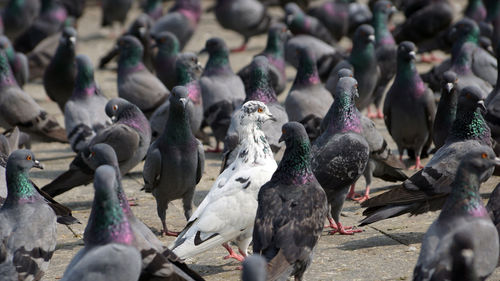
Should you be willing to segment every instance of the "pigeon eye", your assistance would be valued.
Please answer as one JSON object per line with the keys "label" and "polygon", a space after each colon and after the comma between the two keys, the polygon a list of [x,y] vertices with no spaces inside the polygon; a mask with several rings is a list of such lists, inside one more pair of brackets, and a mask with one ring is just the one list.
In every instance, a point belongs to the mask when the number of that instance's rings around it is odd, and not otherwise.
{"label": "pigeon eye", "polygon": [[467,99],[471,99],[472,97],[473,96],[469,93],[467,93],[466,96]]}
{"label": "pigeon eye", "polygon": [[260,106],[258,109],[259,114],[260,113],[264,112],[263,111],[263,110]]}
{"label": "pigeon eye", "polygon": [[286,132],[286,130],[284,129],[282,129],[282,134],[285,134]]}
{"label": "pigeon eye", "polygon": [[484,159],[486,159],[488,157],[487,153],[482,153],[481,157]]}
{"label": "pigeon eye", "polygon": [[115,111],[118,109],[118,105],[114,105],[113,108],[114,112]]}
{"label": "pigeon eye", "polygon": [[31,161],[32,159],[31,155],[28,155],[26,158],[26,160]]}

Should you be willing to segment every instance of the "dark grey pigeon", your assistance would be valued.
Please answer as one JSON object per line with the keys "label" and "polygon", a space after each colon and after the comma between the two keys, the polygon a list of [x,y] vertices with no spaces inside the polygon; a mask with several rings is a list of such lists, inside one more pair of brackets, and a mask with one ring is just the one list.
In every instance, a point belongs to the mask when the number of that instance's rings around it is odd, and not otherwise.
{"label": "dark grey pigeon", "polygon": [[242,265],[242,269],[241,280],[244,281],[267,281],[267,264],[266,259],[259,255],[255,254],[250,256],[249,256],[243,261]]}
{"label": "dark grey pigeon", "polygon": [[105,114],[105,107],[108,100],[102,93],[94,79],[94,72],[92,63],[88,57],[84,55],[78,55],[76,58],[76,65],[77,71],[75,81],[75,87],[70,98],[66,103],[64,109],[64,113],[65,127],[70,144],[73,151],[78,152],[86,148],[91,140],[97,133],[111,124],[111,119]]}
{"label": "dark grey pigeon", "polygon": [[75,84],[76,68],[75,57],[76,31],[71,27],[66,27],[64,33],[67,36],[62,36],[59,45],[55,54],[52,58],[43,76],[43,84],[46,92],[50,99],[57,103],[61,111],[64,112],[64,106],[72,94]]}
{"label": "dark grey pigeon", "polygon": [[[479,89],[473,86],[464,88],[459,96],[456,117],[448,137],[444,145],[437,151],[424,168],[413,175],[401,185],[394,187],[389,191],[363,202],[360,206],[368,208],[363,213],[366,217],[361,221],[361,225],[367,224],[408,213],[412,215],[416,215],[431,211],[440,210],[451,191],[450,186],[456,175],[458,166],[468,152],[474,149],[483,149],[493,153],[491,147],[491,135],[490,130],[481,114],[481,109],[484,109],[484,101]],[[486,181],[493,172],[492,168],[481,180]]]}
{"label": "dark grey pigeon", "polygon": [[41,137],[45,140],[63,142],[67,142],[65,130],[61,127],[53,116],[48,115],[46,111],[39,106],[32,97],[22,90],[18,85],[13,75],[4,51],[0,50],[0,126],[7,128],[17,126],[22,130],[31,134],[35,134]]}
{"label": "dark grey pigeon", "polygon": [[[188,102],[186,105],[186,110],[189,116],[190,126],[193,136],[199,131],[203,120],[203,104],[202,100],[201,87],[198,80],[202,70],[202,66],[199,64],[197,56],[193,53],[184,53],[179,55],[175,63],[175,75],[178,79],[178,85],[186,87],[188,94]],[[152,131],[152,141],[156,140],[162,133],[165,127],[169,115],[170,101],[166,101],[164,104],[157,108],[150,118],[150,122]]]}
{"label": "dark grey pigeon", "polygon": [[133,245],[135,238],[127,218],[120,207],[120,205],[115,188],[116,184],[116,177],[114,168],[104,164],[97,169],[94,184],[95,193],[91,212],[87,226],[84,233],[84,240],[85,246],[73,258],[67,267],[61,280],[68,281],[100,281],[109,280],[110,276],[117,280],[132,281],[138,280],[141,272],[141,257],[139,252]]}
{"label": "dark grey pigeon", "polygon": [[117,82],[118,96],[136,105],[147,116],[151,115],[155,110],[167,100],[170,94],[169,90],[165,87],[161,81],[146,68],[142,61],[143,47],[138,39],[127,34],[118,40],[119,55],[118,68],[118,77]]}
{"label": "dark grey pigeon", "polygon": [[363,24],[369,24],[372,19],[373,15],[368,5],[364,3],[352,2],[350,2],[349,5],[348,9],[349,21],[348,33],[352,38],[352,35],[359,26]]}
{"label": "dark grey pigeon", "polygon": [[328,211],[327,197],[323,189],[316,179],[311,168],[311,150],[308,136],[303,125],[297,122],[283,124],[281,140],[286,142],[286,148],[284,156],[270,181],[263,185],[258,194],[258,205],[253,234],[253,251],[265,257],[268,262],[268,280],[284,280],[290,276],[294,276],[296,280],[302,280],[304,273],[311,263],[314,250],[320,237]]}
{"label": "dark grey pigeon", "polygon": [[102,12],[101,17],[101,27],[112,26],[114,22],[118,22],[123,26],[127,17],[127,15],[132,5],[133,0],[104,0],[101,4],[101,8]]}
{"label": "dark grey pigeon", "polygon": [[172,33],[166,31],[162,32],[154,37],[158,50],[154,59],[153,62],[156,74],[156,75],[163,83],[167,88],[172,89],[176,84],[176,74],[175,66],[176,60],[179,54],[179,48],[180,50],[179,42],[176,36]]}
{"label": "dark grey pigeon", "polygon": [[320,80],[315,62],[315,58],[313,52],[308,48],[298,49],[300,61],[295,79],[291,88],[285,101],[285,108],[290,121],[296,121],[303,124],[311,139],[316,139],[319,135],[320,123],[328,111],[333,101],[332,95],[328,91],[323,85]]}
{"label": "dark grey pigeon", "polygon": [[[271,85],[277,95],[281,94],[285,89],[287,81],[285,70],[286,63],[284,58],[285,52],[285,43],[288,37],[287,27],[281,23],[275,23],[269,29],[266,47],[263,51],[255,56],[265,56],[269,61]],[[250,64],[241,69],[238,73],[245,85],[246,90],[248,88],[249,84],[251,69]]]}
{"label": "dark grey pigeon", "polygon": [[457,105],[458,99],[458,91],[456,86],[458,81],[456,74],[452,71],[448,71],[444,73],[441,84],[442,84],[441,95],[438,105],[435,119],[433,127],[433,140],[436,150],[443,146],[448,136],[456,116]]}
{"label": "dark grey pigeon", "polygon": [[310,8],[307,12],[307,14],[316,18],[320,20],[329,31],[335,40],[336,39],[338,41],[347,34],[348,29],[349,25],[349,1],[344,0],[340,1],[331,1],[325,1],[321,4]]}
{"label": "dark grey pigeon", "polygon": [[0,272],[3,280],[36,280],[42,278],[49,265],[50,260],[55,249],[57,236],[56,231],[56,214],[41,195],[36,191],[29,178],[29,170],[34,167],[42,168],[41,164],[36,160],[34,154],[28,150],[17,150],[10,155],[7,161],[6,172],[8,195],[0,210],[0,254],[2,258],[0,262]]}
{"label": "dark grey pigeon", "polygon": [[[272,114],[275,119],[273,122],[267,122],[262,125],[262,129],[270,146],[273,153],[277,153],[281,149],[282,145],[280,141],[280,129],[284,124],[288,122],[288,117],[284,107],[278,101],[275,93],[271,85],[270,74],[270,64],[266,57],[262,56],[256,56],[253,60],[250,66],[251,71],[249,79],[249,84],[246,93],[246,101],[255,100],[264,103]],[[237,114],[234,114],[224,142],[224,159],[222,164],[224,169],[230,165],[235,159],[239,150],[237,146],[239,141],[238,138],[238,131],[237,127],[239,123],[237,119]]]}
{"label": "dark grey pigeon", "polygon": [[496,165],[500,165],[500,159],[495,158],[495,154],[483,149],[469,152],[464,158],[459,165],[455,179],[450,185],[451,192],[443,207],[439,216],[429,228],[423,239],[420,254],[413,275],[413,280],[417,281],[426,280],[450,280],[452,274],[451,269],[454,260],[449,251],[456,247],[454,238],[458,235],[463,235],[469,240],[475,260],[473,269],[481,280],[485,279],[496,269],[499,253],[499,244],[498,233],[490,218],[479,193],[481,178]]}
{"label": "dark grey pigeon", "polygon": [[29,78],[31,82],[37,78],[43,78],[46,69],[50,63],[56,51],[61,40],[61,36],[69,37],[73,34],[66,34],[64,29],[62,32],[59,32],[45,39],[41,42],[29,53],[27,55],[28,62],[30,73]]}
{"label": "dark grey pigeon", "polygon": [[162,234],[177,237],[178,233],[168,230],[165,219],[169,202],[178,199],[182,199],[185,217],[188,221],[192,213],[194,191],[203,174],[205,157],[203,147],[200,141],[195,138],[190,127],[189,115],[186,109],[189,100],[188,95],[188,90],[184,87],[178,86],[173,89],[170,104],[169,116],[162,135],[156,141],[152,143],[147,154],[143,172],[146,192],[152,192],[156,200],[157,206],[157,212],[162,224]]}
{"label": "dark grey pigeon", "polygon": [[339,79],[335,95],[335,100],[332,105],[333,109],[332,119],[329,123],[325,131],[313,144],[312,151],[312,168],[316,177],[326,193],[330,207],[330,215],[328,216],[331,228],[333,228],[332,234],[338,232],[341,234],[353,234],[362,230],[349,230],[350,227],[344,227],[340,222],[340,214],[350,186],[361,176],[369,160],[369,146],[365,139],[361,134],[362,129],[360,120],[355,107],[354,100],[357,95],[357,83],[355,79],[350,77],[344,77]]}
{"label": "dark grey pigeon", "polygon": [[307,15],[296,3],[291,2],[286,5],[284,9],[285,11],[285,21],[289,29],[294,35],[303,34],[307,34],[315,37],[329,44],[336,43],[328,29],[325,26],[320,20],[312,16]]}
{"label": "dark grey pigeon", "polygon": [[15,51],[9,39],[5,35],[0,35],[0,48],[4,50],[15,78],[19,86],[22,88],[29,78],[29,71],[28,60],[26,56],[22,53]]}
{"label": "dark grey pigeon", "polygon": [[117,194],[120,206],[124,214],[127,218],[135,238],[133,245],[137,248],[141,255],[142,261],[142,267],[141,278],[165,278],[179,276],[185,280],[202,280],[198,274],[191,270],[183,263],[179,259],[175,254],[163,246],[162,243],[150,229],[139,219],[133,214],[121,183],[121,176],[116,155],[112,147],[104,143],[100,143],[93,146],[89,149],[89,162],[93,169],[102,165],[111,165],[115,170],[115,175],[116,179],[114,187]]}
{"label": "dark grey pigeon", "polygon": [[[111,146],[116,152],[120,169],[122,175],[128,172],[144,159],[150,144],[151,138],[151,131],[148,121],[138,107],[121,98],[112,98],[106,105],[105,112],[115,123],[102,130],[90,141],[89,146],[90,147],[98,143],[105,143]],[[85,149],[77,155],[70,165],[69,170],[60,175],[54,180],[41,189],[53,197],[63,193],[77,186],[89,184],[94,179],[94,172],[97,167],[92,167],[88,164],[86,149]]]}
{"label": "dark grey pigeon", "polygon": [[200,0],[175,0],[175,3],[166,14],[156,21],[152,28],[151,33],[153,36],[157,36],[161,33],[167,31],[173,33],[179,41],[180,45],[180,50],[182,50],[191,38],[195,31],[199,22],[202,13]]}
{"label": "dark grey pigeon", "polygon": [[358,82],[359,86],[358,85],[359,96],[356,100],[356,107],[360,110],[362,110],[370,105],[373,101],[373,93],[380,75],[380,70],[378,66],[375,50],[374,39],[375,41],[374,28],[366,24],[360,26],[356,31],[353,40],[353,47],[350,55],[346,60],[342,61],[335,66],[331,72],[325,86],[331,93],[335,93],[336,89],[336,83],[338,79],[337,72],[343,68],[348,68],[352,70],[355,78]]}
{"label": "dark grey pigeon", "polygon": [[215,7],[215,15],[218,22],[223,28],[235,31],[236,32],[243,36],[243,42],[240,47],[232,50],[237,52],[245,50],[248,42],[251,37],[267,32],[271,22],[271,17],[268,13],[266,6],[257,0],[217,0]]}
{"label": "dark grey pigeon", "polygon": [[244,85],[240,77],[235,74],[231,68],[229,61],[229,51],[224,41],[220,38],[215,37],[206,41],[205,48],[200,52],[209,52],[209,58],[207,62],[200,81],[204,111],[205,122],[210,126],[216,139],[216,148],[208,151],[221,152],[219,145],[224,139],[230,124],[232,113],[242,103],[245,98],[245,90]]}
{"label": "dark grey pigeon", "polygon": [[427,151],[432,141],[432,131],[435,113],[436,112],[433,92],[426,87],[417,71],[415,64],[415,44],[405,41],[398,46],[398,61],[396,77],[386,96],[383,110],[385,123],[389,132],[397,145],[401,161],[405,149],[414,152],[416,160],[414,168],[419,169],[423,167],[420,162],[421,155]]}
{"label": "dark grey pigeon", "polygon": [[25,1],[11,0],[6,3],[1,16],[4,28],[3,33],[12,41],[14,40],[30,27],[39,14],[41,6],[41,0],[29,0]]}

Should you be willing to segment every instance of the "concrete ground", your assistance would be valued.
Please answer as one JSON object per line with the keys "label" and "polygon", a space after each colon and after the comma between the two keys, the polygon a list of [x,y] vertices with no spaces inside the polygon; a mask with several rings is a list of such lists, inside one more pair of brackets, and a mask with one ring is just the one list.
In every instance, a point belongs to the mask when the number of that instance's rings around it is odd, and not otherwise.
{"label": "concrete ground", "polygon": [[[405,216],[380,222],[363,228],[363,232],[353,236],[323,235],[316,249],[314,261],[305,276],[305,280],[410,280],[419,253],[421,240],[428,227],[439,213],[430,213],[415,217]],[[83,224],[71,227],[81,237],[76,237],[64,226],[58,225],[58,246],[43,280],[56,280],[61,278],[65,268],[77,251],[83,247],[82,235],[89,216],[93,195],[93,187],[89,185],[76,188],[56,198],[60,202],[70,207],[75,215]],[[114,42],[106,31],[100,31],[100,9],[96,4],[90,4],[78,24],[78,53],[89,55],[95,64],[106,51],[111,48]],[[45,185],[67,169],[74,155],[68,145],[56,143],[34,143],[33,148],[37,158],[46,166],[45,170],[34,170],[30,175],[39,186]],[[157,234],[161,225],[156,213],[156,206],[153,196],[140,191],[143,184],[141,164],[123,178],[123,184],[128,197],[136,199],[138,206],[132,207],[133,212]],[[222,247],[217,247],[186,262],[208,280],[239,280],[238,262],[221,259],[226,253]],[[195,52],[201,49],[206,39],[215,36],[223,37],[230,47],[238,47],[242,40],[237,34],[220,28],[212,13],[203,15],[197,31],[185,50]],[[208,153],[204,175],[196,190],[195,205],[199,204],[207,193],[218,174],[221,155]],[[234,70],[238,70],[243,66],[250,62],[252,56],[264,48],[267,36],[262,35],[252,39],[246,52],[231,55],[230,59]],[[56,104],[49,100],[45,94],[40,80],[26,86],[25,90],[36,98],[39,103],[51,113],[56,115],[63,125],[63,117]],[[115,65],[111,64],[110,70],[96,71],[96,78],[106,96],[113,97],[117,95]],[[167,212],[167,222],[170,229],[180,231],[185,225],[181,202],[174,201]],[[356,202],[348,201],[344,207],[342,221],[345,225],[355,225],[362,217],[362,210]],[[499,181],[499,177],[494,177],[482,186],[481,191],[485,199]],[[373,184],[373,193],[383,192],[390,183],[376,179]],[[395,148],[394,143],[388,134],[382,120],[376,120],[377,126],[384,134],[391,147]],[[500,270],[497,269],[488,280],[500,280]],[[129,22],[138,15],[139,11],[136,6],[129,16]],[[295,70],[288,68],[289,85],[293,80]],[[159,237],[167,245],[174,240],[170,237]],[[361,192],[364,182],[360,179],[357,190]],[[206,1],[203,6],[207,7],[213,1]],[[203,56],[200,58],[203,64],[207,58]],[[285,94],[279,97],[282,102],[285,98]],[[423,70],[430,66],[418,66]],[[349,42],[345,40],[344,45],[348,46]],[[273,10],[278,16],[281,12]]]}

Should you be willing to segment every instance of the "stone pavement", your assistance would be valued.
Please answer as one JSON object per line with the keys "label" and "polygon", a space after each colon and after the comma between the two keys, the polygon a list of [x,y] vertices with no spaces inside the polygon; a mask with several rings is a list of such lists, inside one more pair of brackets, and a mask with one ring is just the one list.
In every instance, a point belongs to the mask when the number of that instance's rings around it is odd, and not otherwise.
{"label": "stone pavement", "polygon": [[[363,232],[353,236],[325,235],[320,240],[312,265],[305,275],[305,280],[411,280],[413,268],[418,256],[422,236],[439,213],[430,213],[415,217],[401,217],[377,223],[363,228]],[[103,31],[99,31],[100,17],[100,10],[97,5],[91,4],[78,24],[79,30],[77,53],[87,54],[96,65],[100,57],[112,46],[114,41]],[[68,145],[53,143],[34,143],[32,148],[38,158],[45,166],[46,170],[34,170],[31,174],[34,181],[41,187],[66,170],[74,155]],[[208,280],[239,280],[240,271],[236,268],[240,265],[237,261],[221,259],[226,253],[221,246],[186,261]],[[135,199],[139,206],[132,207],[135,214],[157,233],[161,225],[156,213],[155,201],[152,195],[139,191],[143,184],[141,164],[123,178],[123,184],[128,197]],[[76,237],[64,226],[58,225],[58,246],[44,280],[56,280],[61,278],[66,266],[75,254],[83,245],[82,237]],[[230,47],[238,47],[242,40],[237,34],[222,29],[216,22],[213,14],[204,14],[198,29],[185,50],[195,52],[201,49],[206,39],[215,36],[223,37]],[[75,232],[82,235],[89,216],[93,195],[92,185],[76,188],[58,197],[58,201],[65,204],[72,209],[74,214],[83,224],[71,226]],[[196,192],[195,205],[199,204],[207,193],[218,174],[221,155],[208,153],[205,172]],[[252,56],[264,48],[267,37],[263,35],[251,39],[248,51],[231,55],[231,62],[234,70],[238,70],[250,61]],[[26,91],[34,96],[39,103],[51,113],[58,115],[59,121],[63,124],[62,116],[56,104],[47,99],[40,80],[25,86]],[[112,63],[110,70],[96,71],[96,78],[106,96],[111,97],[116,96],[116,74]],[[174,201],[167,212],[167,223],[172,230],[180,231],[185,225],[181,201]],[[359,203],[349,201],[345,204],[342,220],[345,225],[354,225],[362,218]],[[499,177],[493,177],[483,185],[481,191],[485,199],[500,179]],[[373,192],[383,192],[390,183],[375,179],[373,183]],[[381,120],[377,120],[377,126],[384,134],[391,148],[395,147]],[[288,68],[289,87],[295,74],[294,68]],[[500,280],[500,270],[497,269],[488,280]],[[139,10],[136,6],[129,16],[129,21],[139,14]],[[174,240],[169,237],[160,237],[167,245]],[[364,183],[361,179],[358,184],[358,191],[362,189]],[[203,65],[207,58],[202,55],[201,60]],[[423,70],[430,66],[418,66]],[[213,2],[207,0],[205,7]],[[284,101],[285,94],[278,98]],[[272,10],[279,16],[280,11]],[[342,43],[349,46],[347,41]]]}

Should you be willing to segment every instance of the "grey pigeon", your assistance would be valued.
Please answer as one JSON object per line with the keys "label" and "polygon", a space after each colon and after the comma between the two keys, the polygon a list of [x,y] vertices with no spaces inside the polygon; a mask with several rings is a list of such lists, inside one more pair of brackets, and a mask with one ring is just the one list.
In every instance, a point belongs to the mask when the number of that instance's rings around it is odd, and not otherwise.
{"label": "grey pigeon", "polygon": [[320,20],[323,24],[329,31],[335,40],[339,41],[342,37],[346,35],[348,30],[349,24],[349,1],[345,0],[329,0],[325,1],[319,5],[309,8],[307,14],[316,18]]}
{"label": "grey pigeon", "polygon": [[15,51],[9,39],[5,36],[1,35],[0,38],[0,47],[5,53],[9,62],[11,68],[18,84],[22,88],[29,78],[29,71],[28,60],[26,56],[22,53]]}
{"label": "grey pigeon", "polygon": [[360,25],[365,24],[369,24],[372,19],[373,15],[368,5],[364,3],[352,2],[350,2],[348,7],[349,25],[348,30],[348,34],[351,36]]}
{"label": "grey pigeon", "polygon": [[215,7],[215,15],[218,22],[223,28],[235,31],[236,32],[243,36],[243,42],[240,47],[231,50],[237,52],[244,51],[249,40],[253,36],[266,33],[271,23],[271,17],[268,13],[266,6],[257,0],[217,0]]}
{"label": "grey pigeon", "polygon": [[184,49],[185,45],[189,42],[197,27],[202,13],[200,0],[175,0],[175,3],[166,14],[156,21],[152,28],[151,33],[153,36],[157,36],[161,33],[167,31],[173,33],[179,41],[180,45],[180,50]]}
{"label": "grey pigeon", "polygon": [[396,76],[392,85],[387,93],[383,110],[385,123],[389,132],[397,145],[401,160],[405,149],[414,152],[416,160],[414,168],[419,169],[423,167],[420,162],[421,155],[426,152],[432,142],[432,133],[435,111],[434,94],[424,84],[415,66],[415,44],[405,41],[398,46],[398,63]]}
{"label": "grey pigeon", "polygon": [[[151,138],[151,131],[148,121],[138,107],[121,98],[112,98],[106,105],[105,112],[115,123],[102,130],[90,141],[89,146],[90,147],[98,143],[105,143],[111,146],[116,152],[120,169],[122,175],[128,172],[144,159],[150,144]],[[50,183],[41,189],[53,197],[54,197],[67,191],[77,186],[89,184],[94,179],[94,172],[97,167],[90,167],[87,159],[88,157],[87,149],[84,150],[78,154],[70,164],[69,170],[60,175]]]}
{"label": "grey pigeon", "polygon": [[417,281],[430,280],[449,280],[451,272],[453,258],[450,254],[450,249],[456,246],[452,243],[455,235],[464,235],[470,242],[475,260],[473,269],[482,280],[486,279],[495,269],[498,261],[499,251],[499,242],[497,230],[491,220],[479,194],[480,180],[494,165],[500,165],[500,159],[496,158],[494,154],[489,151],[482,149],[469,152],[461,162],[458,168],[456,177],[450,185],[451,191],[450,195],[446,201],[439,216],[429,228],[423,239],[420,254],[413,275],[413,280]]}
{"label": "grey pigeon", "polygon": [[437,109],[434,123],[433,128],[433,140],[436,150],[443,146],[445,142],[456,116],[457,105],[458,99],[458,91],[456,86],[458,81],[456,74],[452,71],[448,71],[444,73],[442,80],[442,85],[441,96],[438,105]]}
{"label": "grey pigeon", "polygon": [[253,252],[264,256],[268,262],[268,280],[283,280],[293,275],[296,280],[301,280],[306,270],[312,261],[313,252],[321,235],[328,210],[327,197],[323,189],[316,179],[311,168],[311,151],[308,136],[302,124],[295,122],[291,122],[284,125],[282,129],[283,133],[281,139],[286,142],[286,151],[277,169],[269,182],[263,185],[259,192],[257,212],[253,234]]}
{"label": "grey pigeon", "polygon": [[[203,119],[203,106],[201,88],[198,80],[202,70],[201,66],[196,55],[192,53],[182,53],[176,60],[174,67],[175,75],[178,79],[178,85],[186,87],[188,94],[188,102],[186,105],[186,110],[189,116],[190,126],[191,130],[194,135],[199,132]],[[162,134],[169,115],[170,101],[166,101],[164,104],[157,108],[151,116],[150,121],[152,132],[152,139],[154,140]]]}
{"label": "grey pigeon", "polygon": [[[287,81],[285,70],[286,63],[284,58],[285,52],[285,43],[288,37],[287,28],[284,24],[278,23],[274,23],[269,29],[266,47],[263,51],[254,57],[262,55],[266,57],[269,60],[271,84],[276,94],[278,95],[284,91]],[[248,88],[249,84],[251,68],[250,69],[250,64],[241,69],[238,73],[246,87],[244,88]]]}
{"label": "grey pigeon", "polygon": [[300,62],[297,71],[296,77],[285,101],[285,108],[290,121],[296,121],[303,124],[311,139],[315,139],[319,134],[319,129],[321,121],[328,111],[333,101],[331,94],[323,85],[320,80],[315,62],[315,58],[312,52],[309,48],[301,48],[299,51]]}
{"label": "grey pigeon", "polygon": [[57,236],[56,231],[56,215],[44,199],[33,186],[29,178],[29,170],[34,167],[42,168],[41,164],[36,160],[34,154],[28,150],[17,150],[10,155],[7,161],[6,172],[8,195],[0,210],[0,254],[2,258],[0,262],[0,272],[3,280],[36,280],[42,278],[49,265],[50,260],[55,249]]}
{"label": "grey pigeon", "polygon": [[353,47],[350,55],[348,59],[337,64],[330,73],[330,75],[326,83],[326,88],[333,94],[336,90],[336,83],[338,79],[337,72],[343,68],[349,68],[353,71],[354,77],[358,82],[359,98],[356,99],[356,107],[360,110],[362,110],[370,105],[373,101],[373,93],[380,75],[380,70],[378,66],[374,43],[375,41],[374,29],[369,25],[361,25],[356,31],[353,40]]}
{"label": "grey pigeon", "polygon": [[66,34],[65,29],[61,32],[59,32],[45,39],[41,42],[29,53],[27,55],[28,62],[30,73],[29,79],[32,81],[37,78],[43,78],[46,69],[50,63],[59,45],[62,36],[71,38],[72,34]]}
{"label": "grey pigeon", "polygon": [[241,280],[244,281],[263,281],[267,280],[267,263],[265,259],[261,256],[257,254],[249,256],[243,261],[242,265],[242,269]]}
{"label": "grey pigeon", "polygon": [[111,124],[111,119],[105,114],[105,107],[108,100],[101,92],[94,79],[94,72],[92,64],[89,58],[83,54],[76,57],[76,65],[77,71],[75,81],[75,87],[72,92],[71,96],[64,107],[64,113],[65,127],[72,150],[77,153],[87,147],[90,141],[98,132]]}
{"label": "grey pigeon", "polygon": [[112,26],[115,21],[123,25],[127,17],[127,15],[132,5],[133,0],[104,0],[101,4],[101,8],[102,12],[101,17],[101,26],[104,27],[108,26]]}
{"label": "grey pigeon", "polygon": [[294,35],[303,34],[307,34],[315,37],[329,44],[335,43],[335,41],[327,28],[323,24],[320,20],[312,16],[307,15],[296,3],[291,2],[286,5],[284,9],[285,11],[285,21],[289,29]]}
{"label": "grey pigeon", "polygon": [[219,144],[225,137],[230,124],[232,113],[245,99],[245,90],[244,85],[240,77],[234,74],[229,62],[229,51],[225,43],[222,39],[215,37],[206,41],[205,48],[200,52],[209,52],[209,58],[207,62],[200,81],[204,111],[205,122],[210,126],[216,139],[216,148],[209,151],[220,152]]}
{"label": "grey pigeon", "polygon": [[127,35],[119,39],[118,44],[119,50],[118,73],[117,85],[118,91],[118,96],[134,104],[142,110],[146,116],[150,115],[162,104],[168,99],[170,92],[157,77],[152,74],[144,65],[142,61],[143,47],[137,38]]}
{"label": "grey pigeon", "polygon": [[188,95],[188,90],[184,87],[178,86],[173,89],[170,104],[169,116],[162,134],[150,147],[147,154],[143,172],[143,176],[145,184],[145,190],[152,193],[156,199],[157,207],[157,212],[162,224],[162,234],[173,236],[179,234],[168,230],[165,219],[169,202],[178,199],[182,199],[185,217],[188,221],[192,213],[193,198],[196,185],[200,181],[203,174],[205,157],[203,147],[200,141],[195,138],[191,130],[190,125],[189,115],[186,109],[189,100]]}
{"label": "grey pigeon", "polygon": [[[266,57],[262,56],[256,56],[253,60],[250,66],[251,70],[249,82],[249,86],[246,92],[247,97],[246,101],[254,100],[262,102],[266,105],[276,121],[272,122],[267,122],[262,125],[262,129],[270,146],[273,153],[277,153],[281,149],[282,145],[279,140],[280,138],[280,129],[284,124],[288,122],[288,117],[285,109],[281,106],[277,100],[276,95],[270,83],[270,64]],[[224,155],[223,168],[225,168],[231,164],[236,157],[239,150],[236,145],[238,144],[238,136],[236,127],[238,126],[237,114],[234,114],[224,142]]]}
{"label": "grey pigeon", "polygon": [[66,27],[64,33],[67,36],[62,36],[59,45],[55,54],[52,58],[43,76],[43,83],[45,91],[50,98],[57,103],[62,112],[64,112],[64,107],[67,101],[70,97],[73,91],[75,84],[76,69],[75,58],[76,31],[70,27]]}
{"label": "grey pigeon", "polygon": [[349,227],[344,227],[340,221],[340,214],[350,186],[361,176],[367,165],[369,160],[369,146],[365,139],[361,134],[361,123],[354,104],[354,100],[357,95],[357,83],[355,79],[350,77],[344,77],[339,79],[335,95],[335,100],[332,105],[333,109],[332,119],[329,123],[325,131],[317,138],[312,147],[312,167],[314,174],[326,193],[331,210],[329,217],[330,227],[334,229],[331,233],[339,232],[341,234],[353,234],[361,230],[349,230]]}
{"label": "grey pigeon", "polygon": [[[451,191],[449,185],[454,179],[457,173],[457,167],[470,150],[480,148],[492,152],[491,145],[491,135],[490,130],[482,116],[480,109],[484,109],[484,101],[482,95],[477,87],[472,86],[464,88],[459,96],[456,117],[445,143],[434,155],[423,169],[413,175],[401,185],[394,187],[389,191],[372,198],[362,203],[361,207],[367,207],[363,213],[366,217],[361,221],[361,225],[367,224],[408,213],[412,215],[416,215],[431,211],[440,210]],[[493,172],[491,168],[480,181],[486,181]]]}
{"label": "grey pigeon", "polygon": [[84,233],[84,240],[85,246],[73,258],[67,267],[61,280],[68,281],[80,281],[87,280],[100,281],[109,280],[110,277],[117,280],[134,281],[138,280],[141,272],[141,257],[139,252],[133,245],[135,238],[126,215],[122,212],[115,188],[116,184],[116,177],[114,168],[104,164],[97,169],[94,184],[95,193],[91,212],[87,226]]}
{"label": "grey pigeon", "polygon": [[176,84],[176,74],[175,66],[176,60],[179,54],[179,48],[180,50],[179,42],[177,38],[174,34],[167,31],[165,31],[154,36],[155,43],[158,50],[155,57],[153,61],[154,66],[156,75],[163,83],[167,88],[171,89],[178,84]]}
{"label": "grey pigeon", "polygon": [[4,28],[3,33],[12,41],[14,40],[30,27],[39,14],[41,6],[41,0],[29,0],[25,1],[11,0],[6,3],[1,16]]}
{"label": "grey pigeon", "polygon": [[24,131],[37,135],[47,140],[62,142],[67,142],[65,131],[57,122],[53,116],[51,116],[36,103],[34,99],[19,87],[13,75],[6,56],[4,52],[0,50],[0,125],[5,128],[17,126]]}
{"label": "grey pigeon", "polygon": [[145,13],[149,16],[155,21],[159,19],[163,14],[163,8],[162,1],[158,0],[147,0],[142,3],[141,3],[144,13]]}

